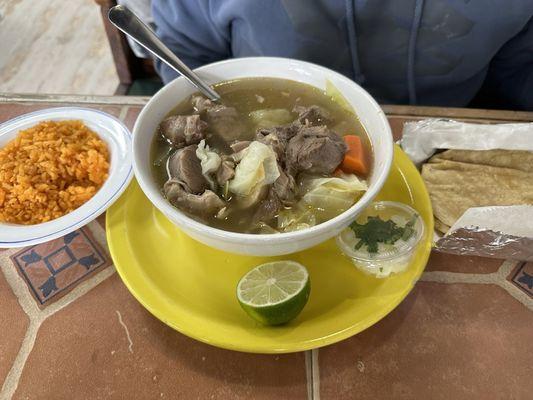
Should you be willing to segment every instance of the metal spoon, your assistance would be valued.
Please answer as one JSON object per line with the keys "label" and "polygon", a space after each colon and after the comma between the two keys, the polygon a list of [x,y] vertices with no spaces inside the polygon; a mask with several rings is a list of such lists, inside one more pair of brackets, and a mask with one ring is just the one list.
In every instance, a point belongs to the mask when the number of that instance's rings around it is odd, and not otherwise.
{"label": "metal spoon", "polygon": [[220,101],[220,95],[216,92],[207,84],[203,81],[188,67],[169,49],[163,43],[150,28],[146,25],[128,8],[118,4],[110,9],[108,15],[109,20],[119,29],[172,68],[181,74],[211,100],[216,101]]}

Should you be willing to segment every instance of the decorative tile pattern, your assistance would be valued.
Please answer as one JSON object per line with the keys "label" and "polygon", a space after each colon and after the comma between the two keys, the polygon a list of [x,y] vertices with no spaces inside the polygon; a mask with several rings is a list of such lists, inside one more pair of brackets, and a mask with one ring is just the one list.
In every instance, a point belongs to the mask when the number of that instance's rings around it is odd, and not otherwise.
{"label": "decorative tile pattern", "polygon": [[522,290],[531,297],[533,298],[533,262],[519,263],[508,278],[512,283]]}
{"label": "decorative tile pattern", "polygon": [[26,282],[31,292],[40,305],[44,305],[52,300],[55,300],[65,294],[73,288],[82,280],[101,267],[110,265],[110,258],[102,248],[97,244],[88,228],[84,227],[68,234],[61,238],[37,245],[28,247],[12,255],[11,259]]}

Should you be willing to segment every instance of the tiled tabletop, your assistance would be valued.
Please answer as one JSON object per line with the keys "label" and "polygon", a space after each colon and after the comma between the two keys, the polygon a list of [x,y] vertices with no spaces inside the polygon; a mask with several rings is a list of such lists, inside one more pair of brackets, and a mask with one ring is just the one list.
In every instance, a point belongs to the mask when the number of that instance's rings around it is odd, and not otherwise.
{"label": "tiled tabletop", "polygon": [[[337,344],[308,352],[277,356],[247,354],[218,349],[192,340],[170,329],[149,314],[129,293],[115,272],[105,243],[104,217],[58,240],[30,247],[0,251],[0,365],[1,399],[320,399],[533,399],[533,264],[482,258],[432,254],[425,273],[405,301],[387,317],[363,333]],[[119,117],[131,128],[146,99],[133,97],[0,96],[0,122],[24,113],[47,107],[77,104],[100,109]],[[531,121],[533,114],[495,111],[404,107],[386,107],[396,139],[400,135],[403,122],[428,116],[480,121]]]}

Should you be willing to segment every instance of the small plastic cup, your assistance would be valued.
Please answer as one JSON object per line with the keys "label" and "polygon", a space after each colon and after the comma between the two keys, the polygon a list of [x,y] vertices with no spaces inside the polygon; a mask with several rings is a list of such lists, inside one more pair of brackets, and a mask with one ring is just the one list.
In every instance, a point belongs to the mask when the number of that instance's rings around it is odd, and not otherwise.
{"label": "small plastic cup", "polygon": [[416,218],[413,227],[414,233],[406,240],[400,239],[392,245],[378,244],[378,253],[370,253],[365,245],[362,246],[358,249],[354,249],[360,240],[356,237],[354,231],[350,228],[345,229],[336,238],[337,244],[343,253],[351,259],[356,267],[362,271],[378,278],[385,278],[393,274],[399,273],[407,269],[412,260],[414,254],[424,234],[425,228],[423,220],[415,210],[406,204],[388,201],[382,201],[373,203],[358,216],[356,220],[358,224],[365,224],[369,216],[378,216],[384,220],[392,220],[398,225],[403,227],[409,221],[413,218]]}

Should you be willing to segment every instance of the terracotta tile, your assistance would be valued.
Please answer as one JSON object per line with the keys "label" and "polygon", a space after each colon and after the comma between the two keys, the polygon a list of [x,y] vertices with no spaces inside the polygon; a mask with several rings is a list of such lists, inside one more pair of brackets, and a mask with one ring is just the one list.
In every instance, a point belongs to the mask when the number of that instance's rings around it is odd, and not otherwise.
{"label": "terracotta tile", "polygon": [[111,265],[111,258],[107,253],[96,241],[87,227],[83,227],[64,236],[64,237],[40,244],[24,248],[10,257],[12,261],[27,284],[30,291],[40,306],[59,298],[70,291],[80,282],[99,269]]}
{"label": "terracotta tile", "polygon": [[391,116],[392,117],[388,117],[389,124],[390,124],[393,135],[394,140],[396,141],[400,139],[401,139],[403,130],[404,123],[413,120],[413,119],[403,117]]}
{"label": "terracotta tile", "polygon": [[[0,389],[18,353],[29,323],[28,317],[24,313],[10,287],[6,281],[0,270]],[[2,268],[10,268],[10,266],[2,266]]]}
{"label": "terracotta tile", "polygon": [[20,115],[31,112],[46,108],[48,107],[47,104],[19,104],[8,103],[4,104],[0,104],[0,124],[8,120]]}
{"label": "terracotta tile", "polygon": [[531,297],[533,298],[533,262],[529,262],[527,263],[522,263],[518,264],[516,268],[512,272],[509,276],[508,279],[519,288]]}
{"label": "terracotta tile", "polygon": [[106,213],[102,213],[99,217],[98,216],[96,220],[105,231],[106,223]]}
{"label": "terracotta tile", "polygon": [[141,106],[130,106],[124,119],[124,122],[128,128],[132,131],[136,120],[142,108]]}
{"label": "terracotta tile", "polygon": [[[112,115],[118,118],[119,117],[122,110],[122,106],[108,105],[96,105],[90,104],[92,105],[87,105],[88,108],[94,108]],[[85,107],[85,105],[82,106]]]}
{"label": "terracotta tile", "polygon": [[[221,350],[190,339],[172,330],[150,315],[129,293],[117,276],[113,275],[83,297],[45,321],[41,327],[35,345],[24,370],[14,399],[134,399],[280,399],[307,399],[304,355],[300,353],[291,355],[255,355]],[[122,327],[118,314],[126,327]]]}
{"label": "terracotta tile", "polygon": [[360,334],[344,342],[319,350],[321,399],[324,399],[411,399],[529,399],[533,390],[531,355],[533,351],[533,313],[498,286],[479,284],[447,284],[419,282],[410,296],[394,311],[382,321]]}
{"label": "terracotta tile", "polygon": [[431,254],[430,259],[426,267],[426,271],[443,271],[464,273],[487,274],[496,272],[502,264],[504,260],[471,256],[462,256],[437,252],[433,251]]}
{"label": "terracotta tile", "polygon": [[123,106],[117,105],[90,104],[84,103],[63,103],[59,104],[55,103],[51,103],[46,105],[46,107],[68,107],[70,106],[86,108],[90,108],[105,112],[115,117],[119,117],[122,110]]}
{"label": "terracotta tile", "polygon": [[109,105],[85,104],[70,104],[64,103],[60,104],[54,103],[38,103],[36,104],[10,103],[0,104],[0,123],[6,122],[8,120],[18,116],[24,114],[47,108],[63,107],[68,106],[77,106],[96,109],[110,114],[116,117],[118,117],[122,108],[121,106]]}

